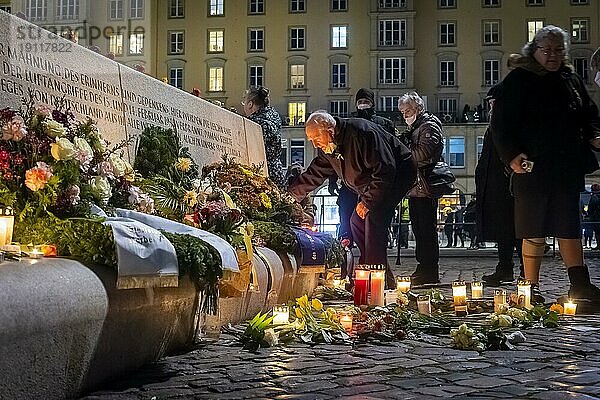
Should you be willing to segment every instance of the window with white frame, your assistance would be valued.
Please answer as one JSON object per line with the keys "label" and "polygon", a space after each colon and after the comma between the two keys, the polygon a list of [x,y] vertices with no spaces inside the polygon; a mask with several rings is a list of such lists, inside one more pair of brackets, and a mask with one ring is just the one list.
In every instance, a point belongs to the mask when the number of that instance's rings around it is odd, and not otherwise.
{"label": "window with white frame", "polygon": [[291,50],[305,50],[305,27],[293,27],[289,29],[290,47]]}
{"label": "window with white frame", "polygon": [[332,88],[346,88],[347,84],[347,63],[332,63],[332,74],[331,76]]}
{"label": "window with white frame", "polygon": [[382,111],[398,111],[398,103],[400,96],[384,96],[380,97],[380,105],[379,109]]}
{"label": "window with white frame", "polygon": [[406,6],[406,0],[380,0],[379,3],[379,7],[382,8],[405,8]]}
{"label": "window with white frame", "polygon": [[347,48],[347,32],[348,26],[331,26],[331,48]]}
{"label": "window with white frame", "polygon": [[184,54],[184,31],[169,31],[169,54]]}
{"label": "window with white frame", "polygon": [[64,20],[79,19],[79,0],[57,0],[56,17],[58,19]]}
{"label": "window with white frame", "polygon": [[264,84],[264,66],[260,65],[252,65],[250,66],[249,67],[249,85],[250,87],[254,87],[263,86]]}
{"label": "window with white frame", "polygon": [[212,16],[220,16],[224,15],[224,0],[209,0],[209,15]]}
{"label": "window with white frame", "polygon": [[530,6],[543,6],[544,4],[544,0],[527,0],[527,5]]}
{"label": "window with white frame", "polygon": [[248,6],[248,13],[251,14],[263,14],[265,13],[264,8],[264,0],[247,0],[249,1]]}
{"label": "window with white frame", "polygon": [[465,167],[465,138],[461,136],[451,136],[448,141],[448,163],[451,167],[455,167],[459,168],[461,167]]}
{"label": "window with white frame", "polygon": [[495,20],[491,21],[483,21],[483,45],[496,45],[500,44],[500,39],[501,35],[500,30],[501,26],[499,20]]}
{"label": "window with white frame", "polygon": [[290,0],[290,12],[294,13],[297,12],[304,12],[306,11],[305,0]]}
{"label": "window with white frame", "polygon": [[109,52],[114,54],[115,56],[119,56],[123,55],[123,40],[124,38],[122,33],[114,33],[110,35],[109,36]]}
{"label": "window with white frame", "polygon": [[293,89],[303,89],[305,86],[305,64],[291,64],[290,67],[290,87]]}
{"label": "window with white frame", "polygon": [[289,150],[288,145],[288,139],[282,137],[281,142],[281,147],[282,149],[280,155],[281,162],[283,166],[287,168],[289,166],[288,163],[288,159],[287,155]]}
{"label": "window with white frame", "polygon": [[169,71],[169,83],[170,85],[180,89],[183,89],[183,72],[184,72],[183,68],[178,67],[176,68],[170,68]]}
{"label": "window with white frame", "polygon": [[333,12],[340,11],[347,11],[347,0],[331,0],[331,11],[335,11]]}
{"label": "window with white frame", "polygon": [[527,41],[531,42],[534,38],[538,30],[542,28],[544,25],[544,21],[542,20],[531,20],[527,22],[527,34],[528,32]]}
{"label": "window with white frame", "polygon": [[343,118],[347,117],[348,115],[348,101],[346,100],[331,100],[329,104],[330,104],[329,110],[331,115],[336,116]]}
{"label": "window with white frame", "polygon": [[455,61],[440,61],[440,86],[455,86]]}
{"label": "window with white frame", "polygon": [[47,0],[26,0],[26,5],[25,9],[28,20],[33,21],[37,21],[46,20],[47,16]]}
{"label": "window with white frame", "polygon": [[455,45],[456,38],[455,31],[456,24],[453,22],[444,22],[439,24],[439,45]]}
{"label": "window with white frame", "polygon": [[12,7],[10,6],[0,6],[0,10],[4,11],[8,13],[11,13]]}
{"label": "window with white frame", "polygon": [[483,7],[499,7],[500,5],[500,0],[483,0]]}
{"label": "window with white frame", "polygon": [[290,139],[290,161],[293,165],[293,163],[298,163],[304,167],[305,165],[305,139]]}
{"label": "window with white frame", "polygon": [[571,4],[574,5],[585,5],[589,4],[589,0],[571,0]]}
{"label": "window with white frame", "polygon": [[589,20],[584,18],[577,18],[571,20],[571,41],[574,43],[583,43],[589,41],[588,30],[589,24]]}
{"label": "window with white frame", "polygon": [[221,28],[217,30],[208,30],[208,53],[224,52],[224,32]]}
{"label": "window with white frame", "polygon": [[442,118],[443,122],[452,122],[456,116],[458,104],[457,99],[453,98],[442,98],[438,100],[438,112]]}
{"label": "window with white frame", "polygon": [[573,59],[573,64],[575,68],[575,72],[581,77],[586,84],[590,84],[590,73],[589,58],[585,57],[586,58],[577,57]]}
{"label": "window with white frame", "polygon": [[129,0],[131,1],[130,6],[130,18],[135,19],[143,19],[144,17],[144,0]]}
{"label": "window with white frame", "polygon": [[[288,103],[288,116],[290,119],[290,125],[300,125],[304,124],[305,119],[306,115],[306,101],[293,101]],[[294,161],[292,158],[291,162],[293,163]]]}
{"label": "window with white frame", "polygon": [[477,136],[476,141],[476,152],[477,160],[479,160],[481,156],[483,147],[484,136]]}
{"label": "window with white frame", "polygon": [[406,82],[406,58],[397,58],[383,58],[379,59],[379,84],[398,84]]}
{"label": "window with white frame", "polygon": [[219,66],[209,67],[209,91],[213,92],[222,91],[223,89],[223,67]]}
{"label": "window with white frame", "polygon": [[499,67],[500,69],[500,60],[484,60],[484,85],[489,86],[497,84],[499,82],[500,74]]}
{"label": "window with white frame", "polygon": [[110,19],[123,19],[123,0],[111,0],[110,2],[109,9]]}
{"label": "window with white frame", "polygon": [[172,18],[183,18],[184,16],[184,9],[185,7],[184,0],[170,0],[169,9],[169,17]]}
{"label": "window with white frame", "polygon": [[249,51],[254,52],[261,51],[265,51],[264,42],[264,28],[249,28]]}
{"label": "window with white frame", "polygon": [[143,54],[144,46],[144,34],[142,33],[132,33],[129,37],[129,54],[134,55],[139,55]]}
{"label": "window with white frame", "polygon": [[402,19],[396,19],[394,20],[383,20],[379,21],[379,46],[404,46],[406,41],[406,20]]}
{"label": "window with white frame", "polygon": [[438,0],[438,7],[441,8],[455,8],[456,6],[456,0]]}

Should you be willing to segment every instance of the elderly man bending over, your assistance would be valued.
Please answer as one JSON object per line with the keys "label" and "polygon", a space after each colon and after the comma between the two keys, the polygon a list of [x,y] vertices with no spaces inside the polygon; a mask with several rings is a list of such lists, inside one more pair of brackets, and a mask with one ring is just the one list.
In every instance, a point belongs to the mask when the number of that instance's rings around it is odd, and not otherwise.
{"label": "elderly man bending over", "polygon": [[415,182],[416,170],[410,151],[394,136],[377,124],[361,118],[351,118],[345,119],[334,117],[324,111],[317,111],[309,116],[305,125],[306,136],[319,151],[307,169],[289,188],[292,195],[300,202],[307,194],[322,184],[327,179],[335,173],[352,190],[359,195],[359,201],[351,217],[351,229],[353,237],[360,249],[360,264],[386,264],[386,286],[393,287],[393,275],[387,263],[387,242],[388,230],[396,206]]}

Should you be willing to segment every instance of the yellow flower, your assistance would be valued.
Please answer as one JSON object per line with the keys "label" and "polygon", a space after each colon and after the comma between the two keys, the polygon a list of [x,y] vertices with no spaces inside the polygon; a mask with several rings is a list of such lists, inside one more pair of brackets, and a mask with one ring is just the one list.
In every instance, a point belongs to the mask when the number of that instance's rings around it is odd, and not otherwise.
{"label": "yellow flower", "polygon": [[265,208],[270,209],[272,208],[272,205],[271,200],[267,194],[263,192],[264,193],[260,193],[259,197],[260,197],[261,202]]}
{"label": "yellow flower", "polygon": [[335,143],[331,142],[324,148],[323,147],[323,152],[326,154],[333,154],[333,153],[337,147],[337,146]]}
{"label": "yellow flower", "polygon": [[192,160],[189,158],[179,157],[181,158],[178,158],[176,163],[175,165],[176,169],[183,172],[188,172],[192,165]]}
{"label": "yellow flower", "polygon": [[190,207],[194,207],[197,203],[197,196],[196,192],[192,191],[187,191],[184,195],[183,200],[186,205]]}
{"label": "yellow flower", "polygon": [[244,174],[250,177],[253,177],[254,175],[255,174],[251,171],[245,168],[240,166],[240,168]]}
{"label": "yellow flower", "polygon": [[323,304],[322,303],[319,299],[315,298],[313,298],[311,302],[312,303],[312,307],[317,311],[319,311],[323,308]]}
{"label": "yellow flower", "polygon": [[309,304],[308,298],[306,294],[301,297],[296,299],[298,305],[302,308],[308,308]]}
{"label": "yellow flower", "polygon": [[302,319],[303,317],[302,310],[301,312],[300,308],[295,308],[295,314],[298,319]]}
{"label": "yellow flower", "polygon": [[552,304],[549,309],[550,311],[554,311],[560,314],[562,314],[564,313],[564,309],[562,305],[558,304]]}
{"label": "yellow flower", "polygon": [[332,318],[336,316],[337,316],[337,312],[335,308],[331,307],[329,307],[326,309],[326,313]]}

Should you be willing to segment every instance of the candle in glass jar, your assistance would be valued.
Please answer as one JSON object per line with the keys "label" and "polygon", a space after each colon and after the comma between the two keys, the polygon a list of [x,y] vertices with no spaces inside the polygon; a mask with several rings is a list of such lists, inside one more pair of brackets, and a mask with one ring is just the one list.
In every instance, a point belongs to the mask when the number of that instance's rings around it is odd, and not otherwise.
{"label": "candle in glass jar", "polygon": [[419,295],[417,298],[417,304],[418,312],[425,315],[431,315],[431,306],[430,295]]}
{"label": "candle in glass jar", "polygon": [[344,288],[345,286],[345,281],[342,279],[338,277],[333,279],[333,288]]}
{"label": "candle in glass jar", "polygon": [[569,301],[563,304],[564,310],[564,315],[574,315],[576,314],[576,310],[577,304],[572,302],[573,301],[569,299]]}
{"label": "candle in glass jar", "polygon": [[385,273],[385,270],[377,269],[372,269],[370,277],[370,299],[369,304],[383,306],[384,304]]}
{"label": "candle in glass jar", "polygon": [[482,282],[477,281],[473,281],[471,284],[471,288],[472,298],[475,299],[482,299],[483,297],[483,286]]}
{"label": "candle in glass jar", "polygon": [[367,305],[368,303],[369,282],[370,270],[366,269],[355,269],[354,302],[355,306]]}
{"label": "candle in glass jar", "polygon": [[349,333],[352,331],[353,317],[351,313],[349,312],[340,312],[339,315],[339,319],[340,323],[345,330]]}
{"label": "candle in glass jar", "polygon": [[397,297],[398,299],[397,291],[392,289],[393,290],[385,290],[384,293],[384,299],[385,305],[397,304]]}
{"label": "candle in glass jar", "polygon": [[501,312],[501,308],[506,304],[506,290],[502,289],[496,289],[494,292],[494,312],[498,313]]}
{"label": "candle in glass jar", "polygon": [[406,293],[410,291],[411,285],[411,278],[408,276],[404,276],[400,277],[396,278],[397,289],[403,293]]}
{"label": "candle in glass jar", "polygon": [[517,284],[517,292],[519,299],[523,297],[523,305],[526,309],[530,309],[532,308],[531,301],[531,282],[528,280],[519,280]]}
{"label": "candle in glass jar", "polygon": [[38,246],[35,246],[32,251],[28,253],[29,258],[36,259],[42,258],[44,255],[44,254],[40,249]]}
{"label": "candle in glass jar", "polygon": [[289,321],[289,309],[288,305],[278,305],[273,307],[273,316],[274,318],[272,322],[274,324],[287,324]]}
{"label": "candle in glass jar", "polygon": [[457,316],[465,316],[467,313],[467,308],[466,285],[464,281],[454,281],[452,284],[454,304],[455,312]]}

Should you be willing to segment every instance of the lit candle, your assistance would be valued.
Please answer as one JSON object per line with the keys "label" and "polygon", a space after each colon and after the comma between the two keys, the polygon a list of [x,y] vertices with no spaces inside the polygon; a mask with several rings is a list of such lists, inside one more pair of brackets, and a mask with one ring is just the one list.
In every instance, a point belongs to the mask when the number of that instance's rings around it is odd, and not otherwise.
{"label": "lit candle", "polygon": [[569,301],[563,304],[564,310],[564,315],[575,315],[576,313],[577,304],[572,302],[572,301],[570,298]]}
{"label": "lit candle", "polygon": [[411,280],[410,276],[403,276],[401,277],[397,277],[396,280],[397,285],[397,289],[403,293],[406,293],[410,291],[411,285]]}
{"label": "lit candle", "polygon": [[7,220],[3,218],[0,218],[0,245],[5,245],[11,243],[7,243],[6,238],[7,234],[8,224]]}
{"label": "lit candle", "polygon": [[465,316],[467,313],[466,289],[466,285],[464,281],[454,281],[452,284],[454,304],[455,312],[457,316]]}
{"label": "lit candle", "polygon": [[385,265],[379,265],[377,266],[373,266],[371,270],[370,285],[370,299],[369,304],[383,306],[384,304],[385,273]]}
{"label": "lit candle", "polygon": [[337,277],[333,279],[333,288],[340,288],[345,289],[345,280],[340,278],[341,277]]}
{"label": "lit candle", "polygon": [[430,296],[428,295],[419,295],[417,298],[417,304],[418,312],[425,315],[431,315],[431,307]]}
{"label": "lit candle", "polygon": [[384,297],[385,305],[397,304],[397,297],[398,299],[397,291],[392,289],[393,290],[385,290],[384,293]]}
{"label": "lit candle", "polygon": [[340,323],[345,330],[349,333],[352,331],[353,317],[353,315],[349,312],[340,312],[339,315],[339,319]]}
{"label": "lit candle", "polygon": [[289,321],[289,309],[288,305],[277,305],[273,307],[273,324],[287,324]]}
{"label": "lit candle", "polygon": [[483,297],[483,286],[482,282],[477,281],[473,281],[471,284],[471,288],[472,298],[475,299],[482,299]]}
{"label": "lit candle", "polygon": [[501,312],[501,308],[506,304],[506,290],[502,289],[496,289],[494,292],[494,312],[498,313]]}
{"label": "lit candle", "polygon": [[4,209],[0,209],[0,246],[5,245],[10,245],[12,241],[12,238],[14,226],[14,219],[13,210],[10,208],[6,208]]}
{"label": "lit candle", "polygon": [[530,309],[532,308],[531,301],[531,282],[528,280],[519,280],[517,284],[517,293],[519,298],[519,302],[521,301],[520,299],[523,298],[523,305],[526,309]]}
{"label": "lit candle", "polygon": [[36,259],[42,258],[44,255],[44,254],[36,245],[32,251],[28,253],[29,258]]}
{"label": "lit candle", "polygon": [[[370,270],[363,268],[367,267],[359,265],[355,271],[354,299],[354,304],[357,306],[364,305],[368,304],[368,288],[369,282]],[[361,269],[357,269],[360,267]]]}

